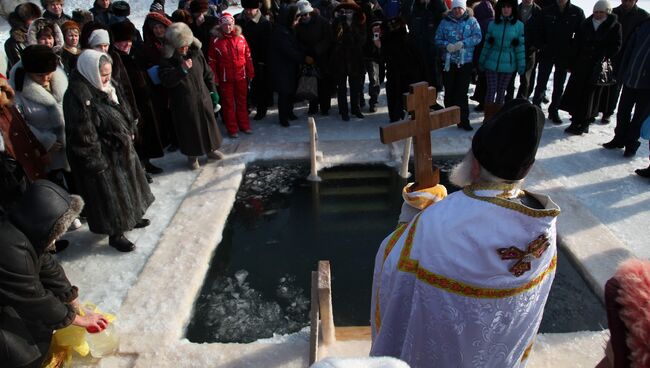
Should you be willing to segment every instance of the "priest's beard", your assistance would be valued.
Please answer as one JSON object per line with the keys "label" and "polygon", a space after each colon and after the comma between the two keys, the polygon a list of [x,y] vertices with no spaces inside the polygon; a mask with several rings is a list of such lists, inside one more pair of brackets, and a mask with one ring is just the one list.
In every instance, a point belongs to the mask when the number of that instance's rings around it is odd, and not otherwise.
{"label": "priest's beard", "polygon": [[474,159],[472,154],[470,150],[465,156],[461,162],[454,166],[449,176],[449,180],[452,184],[461,188],[465,187],[473,183],[472,172],[472,162]]}

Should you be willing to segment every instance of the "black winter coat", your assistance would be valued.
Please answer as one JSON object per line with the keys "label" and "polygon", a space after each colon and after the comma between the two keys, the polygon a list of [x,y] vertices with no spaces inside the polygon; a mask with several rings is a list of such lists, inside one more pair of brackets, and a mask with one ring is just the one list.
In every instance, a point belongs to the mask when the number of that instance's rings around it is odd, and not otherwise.
{"label": "black winter coat", "polygon": [[314,58],[316,65],[324,75],[327,73],[332,39],[331,27],[328,21],[316,12],[313,12],[308,23],[299,23],[295,29],[297,39],[308,55]]}
{"label": "black winter coat", "polygon": [[10,33],[10,37],[5,41],[4,48],[8,63],[7,64],[7,73],[20,59],[22,50],[27,46],[27,30],[28,28],[16,13],[12,11],[9,15],[7,20],[11,26]]}
{"label": "black winter coat", "polygon": [[619,52],[622,42],[621,24],[616,21],[616,15],[610,14],[595,32],[591,16],[582,23],[576,35],[574,46],[574,54],[571,59],[569,67],[571,71],[570,77],[561,100],[560,109],[569,112],[574,119],[582,120],[593,116],[597,113],[603,87],[596,87],[593,81],[594,68],[605,58],[612,58]]}
{"label": "black winter coat", "polygon": [[64,97],[63,106],[66,123],[67,155],[78,190],[86,203],[85,212],[90,230],[95,233],[114,235],[119,235],[134,228],[154,199],[149,187],[131,138],[135,131],[135,122],[121,87],[113,81],[118,93],[119,104],[113,103],[107,94],[94,87],[76,70],[70,78],[69,87]]}
{"label": "black winter coat", "polygon": [[627,40],[631,33],[638,24],[649,17],[648,12],[641,8],[636,5],[628,12],[625,11],[622,5],[617,6],[619,7],[614,8],[612,12],[618,17],[617,20],[621,24],[622,28],[622,37],[624,42]]}
{"label": "black winter coat", "polygon": [[272,47],[269,54],[269,64],[272,84],[274,90],[280,93],[291,94],[295,92],[298,78],[298,68],[305,58],[305,54],[292,29],[281,23],[276,23],[273,29],[271,40]]}
{"label": "black winter coat", "polygon": [[264,65],[267,64],[272,32],[272,25],[270,21],[263,16],[261,16],[257,23],[247,18],[243,12],[235,16],[236,24],[242,28],[242,33],[248,43],[251,53],[251,57],[256,67],[260,64]]}
{"label": "black winter coat", "polygon": [[330,64],[333,76],[338,79],[344,76],[362,76],[365,72],[363,61],[363,50],[366,40],[366,30],[365,22],[360,21],[366,17],[360,11],[354,15],[351,26],[346,22],[345,18],[339,17],[334,20],[332,24],[333,42]]}
{"label": "black winter coat", "polygon": [[[70,304],[77,296],[77,288],[70,284],[61,266],[45,249],[50,242],[62,235],[81,209],[81,203],[75,204],[75,210],[71,210],[69,195],[59,187],[54,190],[30,190],[25,195],[7,215],[0,217],[0,308],[0,367],[16,367],[31,363],[36,366],[45,356],[48,350],[53,330],[65,327],[72,323],[77,313]],[[36,186],[40,188],[44,182],[47,188],[53,183],[41,181]]]}
{"label": "black winter coat", "polygon": [[116,49],[115,54],[119,56],[127,74],[132,88],[139,115],[138,123],[136,129],[135,147],[139,157],[143,160],[153,158],[161,157],[165,154],[163,150],[165,145],[161,139],[159,124],[159,114],[163,111],[157,111],[154,106],[153,89],[153,84],[146,70],[144,58],[142,55],[142,49],[132,48],[130,54],[126,54]]}
{"label": "black winter coat", "polygon": [[585,18],[583,10],[577,6],[573,5],[570,0],[566,3],[564,11],[560,11],[559,5],[555,4],[551,5],[542,9],[541,29],[540,36],[538,40],[542,59],[553,59],[558,64],[564,67],[568,64],[573,46],[574,38],[574,34],[577,32]]}
{"label": "black winter coat", "polygon": [[162,83],[168,90],[172,115],[172,120],[181,153],[188,156],[202,156],[219,148],[222,140],[215,118],[210,93],[215,91],[214,79],[213,74],[197,44],[195,42],[189,49],[188,54],[193,63],[193,67],[186,72],[181,68],[182,56],[175,52],[171,57],[161,60],[159,70],[159,76]]}

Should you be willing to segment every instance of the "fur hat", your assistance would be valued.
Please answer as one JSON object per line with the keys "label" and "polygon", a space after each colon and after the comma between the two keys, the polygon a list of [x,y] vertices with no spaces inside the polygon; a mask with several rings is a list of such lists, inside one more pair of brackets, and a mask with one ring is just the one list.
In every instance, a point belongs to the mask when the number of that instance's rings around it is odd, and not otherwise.
{"label": "fur hat", "polygon": [[190,4],[190,13],[193,14],[203,13],[207,12],[209,8],[208,1],[206,0],[193,0]]}
{"label": "fur hat", "polygon": [[119,0],[121,1],[116,1],[111,4],[110,9],[111,13],[118,17],[128,17],[130,14],[130,5],[125,1]]}
{"label": "fur hat", "polygon": [[14,11],[23,22],[33,19],[40,18],[42,15],[41,9],[36,4],[29,2],[17,5]]}
{"label": "fur hat", "polygon": [[83,29],[84,25],[94,20],[94,17],[92,13],[86,10],[77,8],[73,10],[72,15],[72,20],[73,20],[78,24],[81,29]]}
{"label": "fur hat", "polygon": [[246,9],[250,9],[259,8],[260,6],[260,0],[241,0],[241,4],[242,8]]}
{"label": "fur hat", "polygon": [[165,45],[162,56],[165,58],[171,57],[176,49],[185,46],[192,45],[196,45],[200,48],[201,44],[200,41],[195,38],[189,26],[184,23],[174,23],[168,27],[165,34]]}
{"label": "fur hat", "polygon": [[465,9],[466,9],[466,1],[464,0],[452,0],[451,9],[458,7]]}
{"label": "fur hat", "polygon": [[146,17],[145,20],[149,22],[154,22],[150,24],[155,24],[155,22],[159,23],[165,26],[165,27],[169,27],[172,23],[172,21],[162,14],[157,12],[149,12]]}
{"label": "fur hat", "polygon": [[129,21],[125,21],[121,22],[112,24],[110,28],[113,39],[114,42],[127,41],[132,40],[133,36],[136,32],[135,26]]}
{"label": "fur hat", "polygon": [[524,99],[515,99],[506,103],[498,113],[490,120],[482,125],[474,135],[471,148],[474,155],[483,168],[499,178],[507,180],[519,180],[524,178],[534,163],[545,120],[544,116],[540,109]]}
{"label": "fur hat", "polygon": [[300,0],[295,4],[298,6],[300,15],[307,14],[311,13],[314,10],[308,0]]}

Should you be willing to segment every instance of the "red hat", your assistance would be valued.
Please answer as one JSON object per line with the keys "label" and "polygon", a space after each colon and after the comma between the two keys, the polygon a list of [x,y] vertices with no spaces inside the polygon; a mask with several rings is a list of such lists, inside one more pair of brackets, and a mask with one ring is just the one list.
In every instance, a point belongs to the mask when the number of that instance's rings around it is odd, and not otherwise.
{"label": "red hat", "polygon": [[234,18],[232,14],[225,12],[224,12],[219,19],[219,23],[222,24],[235,24]]}
{"label": "red hat", "polygon": [[147,14],[146,19],[147,20],[155,21],[165,26],[165,27],[169,27],[172,23],[172,21],[162,14],[157,12],[151,12]]}

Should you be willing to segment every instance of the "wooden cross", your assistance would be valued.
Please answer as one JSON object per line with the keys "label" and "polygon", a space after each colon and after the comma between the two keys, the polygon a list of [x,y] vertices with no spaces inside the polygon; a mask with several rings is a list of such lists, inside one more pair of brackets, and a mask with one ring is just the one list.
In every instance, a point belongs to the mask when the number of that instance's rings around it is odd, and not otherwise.
{"label": "wooden cross", "polygon": [[413,136],[415,165],[415,183],[412,190],[417,190],[432,187],[439,183],[439,169],[432,164],[430,132],[440,128],[459,123],[460,119],[460,110],[459,106],[448,107],[439,111],[431,112],[429,107],[436,104],[436,91],[434,87],[429,87],[427,82],[418,82],[410,85],[410,93],[404,93],[406,110],[410,113],[410,119],[397,122],[380,128],[380,141],[385,144],[408,138]]}

